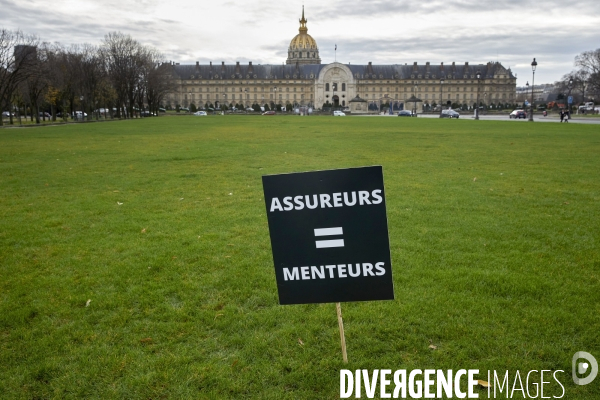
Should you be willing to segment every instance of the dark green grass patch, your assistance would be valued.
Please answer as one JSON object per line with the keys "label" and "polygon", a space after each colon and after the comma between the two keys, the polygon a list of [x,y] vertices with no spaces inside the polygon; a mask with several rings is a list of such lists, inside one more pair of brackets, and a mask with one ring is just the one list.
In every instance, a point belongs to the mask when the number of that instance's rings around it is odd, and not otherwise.
{"label": "dark green grass patch", "polygon": [[[339,369],[479,369],[483,380],[489,371],[558,369],[568,399],[600,399],[600,382],[577,388],[570,379],[572,354],[583,349],[600,358],[600,130],[597,126],[478,121],[383,118],[208,116],[0,130],[0,396],[4,398],[202,398],[319,399],[339,397]],[[370,165],[384,166],[396,301],[342,304],[350,363],[342,364],[334,305],[278,306],[261,182],[264,174]],[[550,385],[546,394],[560,396],[560,387]]]}

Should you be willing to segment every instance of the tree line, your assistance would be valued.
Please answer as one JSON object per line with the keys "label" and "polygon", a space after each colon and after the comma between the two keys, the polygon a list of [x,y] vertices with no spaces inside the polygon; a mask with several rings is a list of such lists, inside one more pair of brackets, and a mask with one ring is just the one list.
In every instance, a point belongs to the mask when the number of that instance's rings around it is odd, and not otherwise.
{"label": "tree line", "polygon": [[600,95],[600,48],[595,50],[586,51],[576,56],[574,64],[576,68],[562,77],[559,81],[555,82],[555,89],[559,95],[559,100],[569,96],[574,96],[574,100],[573,104],[590,101],[593,97],[597,103]]}
{"label": "tree line", "polygon": [[[15,117],[27,116],[39,123],[41,118],[45,119],[47,110],[51,119],[88,115],[88,119],[99,118],[102,113],[104,118],[131,118],[143,116],[142,110],[157,113],[167,93],[173,90],[170,77],[171,67],[157,50],[141,44],[130,36],[119,32],[108,33],[99,46],[87,44],[67,46],[56,43],[41,42],[36,36],[28,35],[18,30],[0,29],[0,110],[9,112],[9,123],[13,125]],[[4,124],[0,117],[0,125]]]}

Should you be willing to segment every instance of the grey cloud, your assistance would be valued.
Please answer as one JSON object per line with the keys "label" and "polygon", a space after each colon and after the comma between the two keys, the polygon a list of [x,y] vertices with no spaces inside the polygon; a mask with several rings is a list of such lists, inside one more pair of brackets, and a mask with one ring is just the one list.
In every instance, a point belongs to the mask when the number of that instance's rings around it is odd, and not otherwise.
{"label": "grey cloud", "polygon": [[[335,19],[354,16],[369,18],[392,14],[419,14],[451,12],[472,12],[489,13],[501,10],[514,10],[519,12],[560,10],[565,4],[564,0],[547,0],[542,3],[536,0],[524,0],[520,1],[508,0],[498,0],[492,1],[470,0],[451,1],[445,0],[433,0],[421,2],[416,2],[412,0],[378,0],[354,2],[341,1],[325,2],[310,12],[322,19]],[[597,7],[597,0],[578,0],[577,5],[577,10],[593,9]]]}
{"label": "grey cloud", "polygon": [[[138,21],[117,19],[108,23],[102,23],[95,20],[93,16],[84,15],[75,18],[71,17],[67,18],[51,9],[46,9],[42,15],[32,12],[29,5],[4,0],[3,9],[11,18],[11,29],[20,29],[28,33],[35,34],[43,41],[58,41],[68,45],[86,42],[97,44],[101,42],[105,34],[112,31],[120,31],[131,35],[137,40],[146,44],[150,43],[156,48],[165,42],[158,39],[161,34],[167,32],[169,26],[178,23],[176,21],[161,19],[154,21]],[[28,27],[36,27],[32,31]]]}

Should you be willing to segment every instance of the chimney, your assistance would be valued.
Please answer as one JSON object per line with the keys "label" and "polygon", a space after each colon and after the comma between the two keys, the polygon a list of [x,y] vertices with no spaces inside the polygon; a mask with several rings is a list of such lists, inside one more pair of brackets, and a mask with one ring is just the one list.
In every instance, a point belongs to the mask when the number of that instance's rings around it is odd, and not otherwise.
{"label": "chimney", "polygon": [[414,62],[413,67],[413,72],[417,72],[418,68],[417,66],[417,62]]}
{"label": "chimney", "polygon": [[197,60],[196,62],[196,66],[199,66],[199,62]]}
{"label": "chimney", "polygon": [[465,62],[465,67],[468,67],[469,65],[469,63],[467,62]]}
{"label": "chimney", "polygon": [[430,62],[426,62],[426,72],[429,73],[430,69]]}

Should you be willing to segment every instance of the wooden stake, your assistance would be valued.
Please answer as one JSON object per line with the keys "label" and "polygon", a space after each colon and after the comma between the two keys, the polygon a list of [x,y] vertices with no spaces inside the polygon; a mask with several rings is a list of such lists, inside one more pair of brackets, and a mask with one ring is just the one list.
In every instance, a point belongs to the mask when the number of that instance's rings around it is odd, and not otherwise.
{"label": "wooden stake", "polygon": [[340,332],[341,344],[343,359],[343,360],[346,364],[348,361],[347,355],[345,338],[343,322],[340,302],[336,303],[336,307],[338,322]]}

